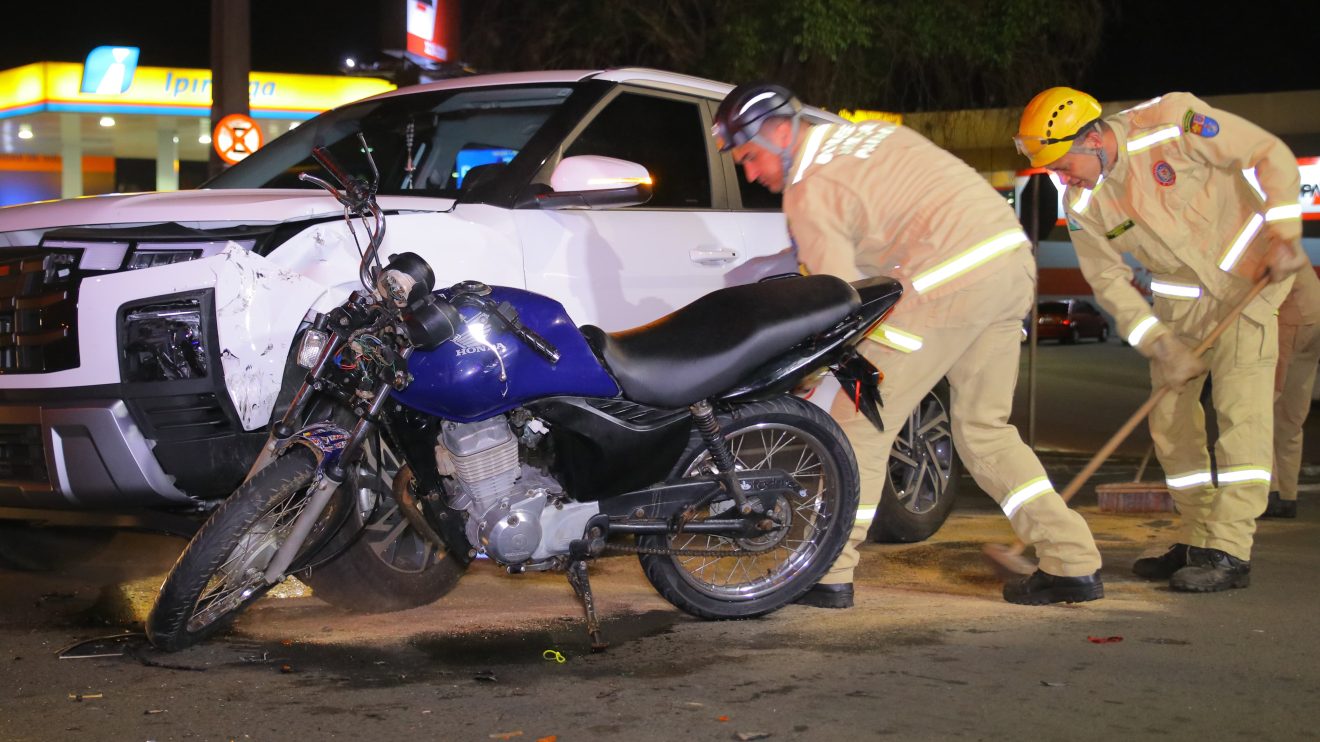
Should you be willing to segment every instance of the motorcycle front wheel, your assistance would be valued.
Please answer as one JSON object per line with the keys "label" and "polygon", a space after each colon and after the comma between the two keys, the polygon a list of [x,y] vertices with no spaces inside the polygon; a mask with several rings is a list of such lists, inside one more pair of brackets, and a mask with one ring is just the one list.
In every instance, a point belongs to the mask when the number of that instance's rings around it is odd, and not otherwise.
{"label": "motorcycle front wheel", "polygon": [[[262,575],[309,500],[309,488],[316,470],[316,456],[305,446],[295,445],[245,483],[216,510],[188,544],[163,583],[156,603],[145,625],[148,638],[155,647],[169,651],[181,650],[222,630],[244,608],[265,594],[271,588]],[[287,572],[296,573],[300,561],[324,544],[335,524],[343,521],[334,511],[348,506],[345,497],[335,494]]]}
{"label": "motorcycle front wheel", "polygon": [[[718,416],[719,425],[739,470],[778,469],[790,474],[802,491],[775,505],[788,516],[783,527],[753,539],[687,534],[640,537],[637,544],[644,548],[710,552],[739,551],[733,555],[640,554],[644,574],[660,594],[678,608],[705,619],[737,619],[765,615],[797,599],[824,576],[845,545],[853,525],[859,498],[859,475],[851,446],[837,424],[818,408],[793,396],[739,406]],[[712,473],[712,458],[696,430],[673,473],[676,477]],[[720,516],[732,506],[731,499],[716,500],[697,515],[698,519]]]}

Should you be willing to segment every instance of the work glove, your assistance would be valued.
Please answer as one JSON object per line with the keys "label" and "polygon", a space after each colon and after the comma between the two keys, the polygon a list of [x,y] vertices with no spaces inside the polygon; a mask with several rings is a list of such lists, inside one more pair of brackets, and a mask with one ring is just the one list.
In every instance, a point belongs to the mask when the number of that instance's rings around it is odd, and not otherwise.
{"label": "work glove", "polygon": [[1275,225],[1270,225],[1267,237],[1269,246],[1265,259],[1265,269],[1271,283],[1279,283],[1310,264],[1309,258],[1301,248],[1299,238],[1294,235],[1285,234],[1282,230],[1275,229]]}
{"label": "work glove", "polygon": [[1205,373],[1208,369],[1205,363],[1172,333],[1168,332],[1156,337],[1151,343],[1151,360],[1155,376],[1174,391],[1181,391],[1187,382]]}

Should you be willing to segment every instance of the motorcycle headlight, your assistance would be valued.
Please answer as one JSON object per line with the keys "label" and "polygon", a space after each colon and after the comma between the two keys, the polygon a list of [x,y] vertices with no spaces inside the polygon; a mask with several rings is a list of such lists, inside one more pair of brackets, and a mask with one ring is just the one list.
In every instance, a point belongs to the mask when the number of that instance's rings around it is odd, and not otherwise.
{"label": "motorcycle headlight", "polygon": [[308,329],[303,334],[297,355],[297,364],[306,369],[311,370],[316,364],[329,340],[328,333],[313,329]]}
{"label": "motorcycle headlight", "polygon": [[204,378],[208,375],[208,352],[202,315],[201,301],[197,298],[184,298],[130,308],[124,315],[124,344],[123,373],[125,382],[149,382]]}
{"label": "motorcycle headlight", "polygon": [[434,274],[428,263],[415,253],[406,252],[392,256],[379,277],[377,288],[381,296],[394,302],[398,307],[403,307],[425,295],[431,293],[434,283]]}

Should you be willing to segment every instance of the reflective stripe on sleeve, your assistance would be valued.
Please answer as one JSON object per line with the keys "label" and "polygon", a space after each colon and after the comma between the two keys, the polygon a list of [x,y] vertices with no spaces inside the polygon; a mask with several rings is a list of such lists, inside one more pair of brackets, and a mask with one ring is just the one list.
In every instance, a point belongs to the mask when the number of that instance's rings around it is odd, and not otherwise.
{"label": "reflective stripe on sleeve", "polygon": [[805,171],[814,159],[824,137],[826,126],[815,126],[810,134],[804,149],[802,157],[800,161],[798,169],[793,178],[792,183],[796,184],[804,177]]}
{"label": "reflective stripe on sleeve", "polygon": [[1001,505],[1002,510],[1009,519],[1025,504],[1039,496],[1053,491],[1053,486],[1047,477],[1041,477],[1030,481],[1007,495]]}
{"label": "reflective stripe on sleeve", "polygon": [[1166,477],[1166,484],[1169,489],[1185,489],[1210,484],[1212,480],[1211,473],[1207,470],[1203,470],[1179,475]]}
{"label": "reflective stripe on sleeve", "polygon": [[1181,137],[1181,127],[1174,125],[1128,141],[1126,151],[1130,154],[1142,151],[1162,142]]}
{"label": "reflective stripe on sleeve", "polygon": [[1163,281],[1152,279],[1150,283],[1150,289],[1154,294],[1168,298],[1179,299],[1195,299],[1200,297],[1202,292],[1199,286]]}
{"label": "reflective stripe on sleeve", "polygon": [[1264,221],[1264,217],[1256,212],[1251,218],[1238,235],[1225,253],[1219,264],[1220,270],[1230,271],[1234,268],[1248,245],[1258,232]]}
{"label": "reflective stripe on sleeve", "polygon": [[957,277],[1030,241],[1021,229],[1013,229],[979,243],[953,258],[915,277],[911,284],[918,293],[922,293]]}
{"label": "reflective stripe on sleeve", "polygon": [[877,512],[877,506],[873,506],[866,507],[859,507],[856,516],[856,522],[863,523],[868,523],[874,520]]}
{"label": "reflective stripe on sleeve", "polygon": [[1269,483],[1271,479],[1271,471],[1267,468],[1262,468],[1254,466],[1245,466],[1232,468],[1218,472],[1217,480],[1220,485],[1247,482],[1254,482],[1258,481]]}
{"label": "reflective stripe on sleeve", "polygon": [[1141,341],[1152,327],[1153,327],[1159,322],[1154,316],[1149,316],[1136,325],[1127,338],[1129,345],[1134,347],[1138,346]]}
{"label": "reflective stripe on sleeve", "polygon": [[881,324],[868,334],[868,338],[899,351],[906,353],[913,352],[921,349],[923,345],[923,339],[919,336],[900,330],[887,324]]}
{"label": "reflective stripe on sleeve", "polygon": [[1302,215],[1302,207],[1300,203],[1281,206],[1271,208],[1265,212],[1264,218],[1266,222],[1272,222],[1285,220],[1300,219]]}

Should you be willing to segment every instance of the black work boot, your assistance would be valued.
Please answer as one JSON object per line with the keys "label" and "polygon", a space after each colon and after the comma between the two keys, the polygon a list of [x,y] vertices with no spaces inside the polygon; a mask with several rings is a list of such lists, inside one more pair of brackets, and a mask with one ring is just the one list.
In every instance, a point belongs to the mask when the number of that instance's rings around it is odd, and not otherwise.
{"label": "black work boot", "polygon": [[1061,602],[1074,603],[1096,600],[1104,597],[1103,584],[1098,571],[1091,575],[1078,577],[1066,577],[1050,575],[1038,569],[1032,575],[1008,582],[1003,587],[1003,597],[1008,602],[1023,605],[1043,605]]}
{"label": "black work boot", "polygon": [[1132,571],[1138,576],[1150,580],[1167,580],[1175,573],[1186,566],[1198,563],[1207,550],[1200,547],[1194,547],[1187,544],[1177,543],[1170,547],[1166,553],[1156,557],[1149,557],[1138,559],[1133,565]]}
{"label": "black work boot", "polygon": [[805,605],[819,608],[844,609],[854,607],[854,592],[852,583],[839,583],[837,584],[816,584],[800,597],[793,601],[796,604]]}
{"label": "black work boot", "polygon": [[1278,492],[1270,492],[1267,507],[1263,513],[1258,517],[1263,518],[1296,518],[1297,504],[1296,500],[1283,500]]}
{"label": "black work boot", "polygon": [[1177,571],[1170,579],[1171,590],[1182,592],[1215,592],[1235,588],[1247,588],[1250,582],[1250,562],[1239,559],[1218,549],[1203,549],[1203,553],[1196,564],[1192,564]]}

